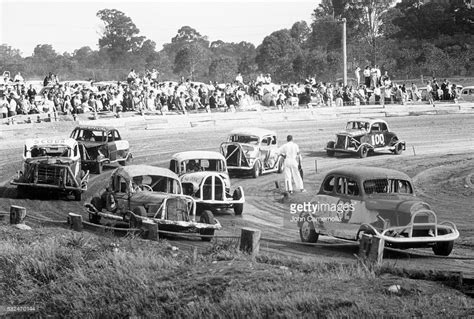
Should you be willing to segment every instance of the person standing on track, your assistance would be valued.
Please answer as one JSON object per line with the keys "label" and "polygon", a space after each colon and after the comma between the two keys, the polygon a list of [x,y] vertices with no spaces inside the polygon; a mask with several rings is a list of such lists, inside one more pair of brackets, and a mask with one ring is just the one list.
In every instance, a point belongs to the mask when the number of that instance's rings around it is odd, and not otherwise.
{"label": "person standing on track", "polygon": [[293,187],[292,183],[295,182],[295,187],[302,192],[307,192],[304,188],[303,181],[299,172],[298,166],[302,159],[298,145],[295,142],[294,144],[292,135],[287,135],[287,143],[280,147],[278,151],[285,157],[284,165],[285,181],[286,189],[289,193],[293,193]]}

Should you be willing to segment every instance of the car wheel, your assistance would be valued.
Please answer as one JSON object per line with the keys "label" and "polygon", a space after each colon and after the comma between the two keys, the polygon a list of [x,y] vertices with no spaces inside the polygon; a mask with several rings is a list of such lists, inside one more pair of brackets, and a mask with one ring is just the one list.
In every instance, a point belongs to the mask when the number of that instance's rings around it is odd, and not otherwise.
{"label": "car wheel", "polygon": [[454,241],[446,241],[442,242],[437,242],[432,248],[433,251],[435,255],[444,256],[449,256],[453,249],[454,243]]}
{"label": "car wheel", "polygon": [[[235,215],[241,215],[243,211],[243,208],[244,204],[242,203],[235,203],[237,204],[233,204],[233,207]],[[238,188],[234,190],[233,197],[234,200],[238,200],[238,199],[242,198],[242,193],[240,188]]]}
{"label": "car wheel", "polygon": [[[316,243],[319,237],[319,234],[315,231],[314,227],[310,221],[309,222],[308,218],[304,218],[304,220],[301,225],[299,230],[300,236],[302,242],[315,243]],[[308,216],[307,214],[306,217]]]}
{"label": "car wheel", "polygon": [[141,227],[142,223],[142,219],[139,217],[145,217],[146,215],[146,211],[144,207],[140,206],[135,208],[134,208],[130,217],[129,224],[130,228],[137,228]]}
{"label": "car wheel", "polygon": [[[335,151],[327,149],[326,152],[329,157],[334,157],[335,153]],[[333,141],[331,141],[327,143],[327,148],[332,148],[332,150],[335,146],[335,142]]]}
{"label": "car wheel", "polygon": [[101,174],[103,170],[103,164],[102,162],[98,162],[96,165],[96,174]]}
{"label": "car wheel", "polygon": [[278,167],[278,173],[282,173],[284,169],[284,160],[286,160],[282,157],[279,158]]}
{"label": "car wheel", "polygon": [[395,148],[394,153],[396,155],[401,155],[403,151],[403,148],[401,143],[398,143]]}
{"label": "car wheel", "polygon": [[254,164],[252,172],[252,176],[253,178],[257,178],[260,174],[260,162],[258,161],[257,160]]}
{"label": "car wheel", "polygon": [[74,191],[73,196],[74,194],[74,200],[77,201],[81,201],[82,197],[82,192],[80,191]]}
{"label": "car wheel", "polygon": [[359,148],[358,154],[360,158],[366,158],[368,154],[369,150],[367,146],[363,145]]}
{"label": "car wheel", "polygon": [[[91,205],[95,207],[99,212],[102,211],[102,202],[101,198],[96,196],[97,197],[93,197],[91,201]],[[91,223],[98,224],[100,223],[101,216],[96,214],[90,213],[89,214],[89,220]]]}
{"label": "car wheel", "polygon": [[[214,225],[215,223],[214,217],[211,211],[207,210],[206,210],[204,211],[203,211],[200,218],[200,222],[202,223]],[[201,237],[202,242],[203,241],[208,241],[208,242],[212,240],[212,237],[207,237],[208,236],[213,236],[215,230],[213,229],[200,229],[199,232],[202,235],[207,236],[205,237]]]}

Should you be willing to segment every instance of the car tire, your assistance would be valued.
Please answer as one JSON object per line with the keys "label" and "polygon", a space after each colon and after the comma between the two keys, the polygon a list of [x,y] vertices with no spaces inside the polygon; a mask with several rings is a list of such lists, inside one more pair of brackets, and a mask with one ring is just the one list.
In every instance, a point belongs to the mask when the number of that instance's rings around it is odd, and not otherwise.
{"label": "car tire", "polygon": [[253,166],[252,175],[253,178],[257,178],[260,174],[260,162],[258,161],[256,161]]}
{"label": "car tire", "polygon": [[[211,211],[207,210],[204,210],[201,215],[200,218],[200,223],[211,224],[211,225],[215,224],[215,220],[213,215]],[[214,229],[200,229],[199,232],[201,235],[208,236],[213,236],[215,231]],[[201,240],[204,241],[210,242],[212,239],[212,237],[201,237]]]}
{"label": "car tire", "polygon": [[360,158],[366,158],[369,152],[369,150],[367,146],[363,145],[359,148],[358,154]]}
{"label": "car tire", "polygon": [[[97,197],[93,197],[91,201],[91,205],[95,207],[95,209],[101,212],[103,207],[102,206],[102,202],[101,198],[96,196]],[[90,222],[95,224],[99,224],[101,219],[101,216],[96,214],[90,213],[89,214],[89,220]]]}
{"label": "car tire", "polygon": [[284,170],[284,162],[285,158],[281,156],[279,157],[278,166],[278,171],[277,171],[280,175]]}
{"label": "car tire", "polygon": [[403,148],[401,143],[399,143],[395,146],[394,153],[396,155],[401,155],[403,151]]}
{"label": "car tire", "polygon": [[140,228],[142,224],[142,219],[138,217],[145,217],[146,215],[146,211],[144,207],[140,206],[139,207],[135,207],[132,212],[134,213],[132,215],[131,213],[129,224],[130,228]]}
{"label": "car tire", "polygon": [[[453,249],[454,243],[454,241],[444,241],[440,242],[436,242],[432,248],[433,251],[435,255],[440,256],[449,256]],[[439,230],[438,234],[441,235],[445,235],[447,232],[444,230]]]}
{"label": "car tire", "polygon": [[[334,157],[335,155],[335,151],[327,149],[326,152],[329,157]],[[327,148],[334,148],[335,146],[335,142],[333,141],[331,141],[327,143]]]}
{"label": "car tire", "polygon": [[73,192],[74,198],[74,200],[77,201],[81,201],[82,199],[82,192],[80,191],[75,191]]}
{"label": "car tire", "polygon": [[95,172],[100,175],[102,173],[103,169],[103,164],[102,162],[98,162],[96,165]]}
{"label": "car tire", "polygon": [[[302,242],[315,243],[316,243],[319,237],[319,234],[315,231],[314,227],[310,221],[308,221],[308,218],[304,218],[302,222],[299,230],[300,236]],[[306,217],[309,215],[305,215]]]}
{"label": "car tire", "polygon": [[[235,203],[237,204],[233,204],[233,206],[234,212],[236,216],[241,215],[242,215],[243,211],[243,208],[244,204],[242,203]],[[234,190],[233,197],[234,200],[238,200],[238,199],[242,198],[242,193],[240,188],[238,188]]]}

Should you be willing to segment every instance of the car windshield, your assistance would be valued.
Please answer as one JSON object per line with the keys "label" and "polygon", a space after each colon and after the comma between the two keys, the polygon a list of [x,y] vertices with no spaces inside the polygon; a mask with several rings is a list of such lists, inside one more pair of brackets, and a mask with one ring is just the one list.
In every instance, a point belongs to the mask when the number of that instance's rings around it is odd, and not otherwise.
{"label": "car windshield", "polygon": [[413,188],[410,181],[399,179],[374,179],[370,180],[366,180],[363,184],[365,193],[369,195],[372,194],[413,194]]}
{"label": "car windshield", "polygon": [[157,175],[141,175],[132,177],[132,190],[137,190],[138,188],[145,191],[152,189],[155,192],[160,192],[176,194],[181,194],[181,190],[179,181],[175,179],[169,177]]}
{"label": "car windshield", "polygon": [[258,145],[259,140],[258,136],[246,135],[231,135],[230,137],[230,141],[233,142],[249,144]]}
{"label": "car windshield", "polygon": [[101,142],[105,142],[107,138],[104,131],[85,129],[78,129],[80,130],[76,130],[72,133],[71,137],[79,141],[90,141]]}
{"label": "car windshield", "polygon": [[368,130],[370,125],[369,124],[368,122],[362,121],[349,121],[346,126],[346,130],[359,130],[363,129]]}
{"label": "car windshield", "polygon": [[219,159],[191,159],[182,162],[182,171],[187,173],[192,172],[202,171],[225,172],[226,170],[224,161]]}
{"label": "car windshield", "polygon": [[[71,150],[69,147],[60,145],[62,146],[34,146],[30,151],[31,158],[44,156],[59,157],[71,157]],[[29,157],[27,153],[25,157]]]}

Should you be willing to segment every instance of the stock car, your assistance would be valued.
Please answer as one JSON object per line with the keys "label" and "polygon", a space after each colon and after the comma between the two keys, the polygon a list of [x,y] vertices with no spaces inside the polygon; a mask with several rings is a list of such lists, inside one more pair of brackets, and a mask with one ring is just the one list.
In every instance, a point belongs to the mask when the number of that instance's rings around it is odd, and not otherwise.
{"label": "stock car", "polygon": [[170,170],[179,175],[183,188],[183,193],[193,197],[197,204],[198,213],[207,209],[213,211],[217,209],[222,209],[233,208],[235,215],[241,215],[243,211],[243,207],[245,200],[244,192],[242,187],[237,187],[232,193],[230,179],[227,170],[225,159],[223,155],[217,152],[207,151],[189,151],[174,154],[170,162]]}
{"label": "stock car", "polygon": [[459,233],[455,225],[451,222],[445,221],[439,223],[437,216],[429,205],[416,197],[412,180],[405,174],[395,170],[372,167],[357,167],[349,166],[331,170],[324,178],[319,191],[313,200],[316,205],[314,209],[309,211],[302,211],[297,220],[301,241],[306,242],[317,242],[319,235],[325,235],[357,241],[365,233],[377,236],[384,239],[387,246],[404,249],[411,248],[431,247],[436,255],[448,256],[452,251],[455,240],[459,237]]}
{"label": "stock car", "polygon": [[69,195],[73,195],[75,200],[80,201],[82,194],[87,188],[90,173],[83,170],[78,143],[74,139],[58,137],[56,138],[32,139],[26,139],[23,154],[23,166],[22,170],[18,172],[18,176],[11,181],[11,184],[17,186],[18,197],[27,197],[33,194],[38,190],[48,190]]}
{"label": "stock car", "polygon": [[226,142],[223,142],[220,147],[220,151],[224,155],[229,173],[233,174],[240,173],[251,173],[252,177],[256,178],[262,174],[276,172],[281,173],[283,169],[284,158],[278,153],[277,136],[274,131],[258,128],[243,128],[231,131]]}
{"label": "stock car", "polygon": [[202,240],[207,241],[211,240],[215,230],[221,229],[221,226],[210,211],[205,211],[201,214],[199,222],[196,221],[196,203],[193,198],[182,193],[182,185],[177,175],[168,169],[145,165],[132,165],[115,169],[111,176],[107,188],[92,198],[90,203],[85,204],[86,211],[89,215],[90,222],[98,224],[102,218],[112,220],[127,222],[131,228],[138,228],[143,221],[147,220],[158,224],[160,230],[182,232],[197,232],[203,235]]}
{"label": "stock car", "polygon": [[399,156],[406,148],[406,143],[400,140],[396,134],[390,130],[386,121],[379,119],[374,119],[368,118],[366,119],[358,119],[348,121],[345,130],[336,134],[336,140],[328,142],[325,149],[328,156],[332,157],[337,153],[355,153],[359,155],[359,157],[364,158],[371,152],[389,151]]}
{"label": "stock car", "polygon": [[101,175],[104,164],[117,163],[124,166],[128,164],[132,159],[132,155],[129,151],[129,145],[128,141],[122,139],[117,129],[109,127],[97,126],[77,126],[72,132],[70,137],[78,141],[80,148],[83,165],[88,167],[96,173]]}

